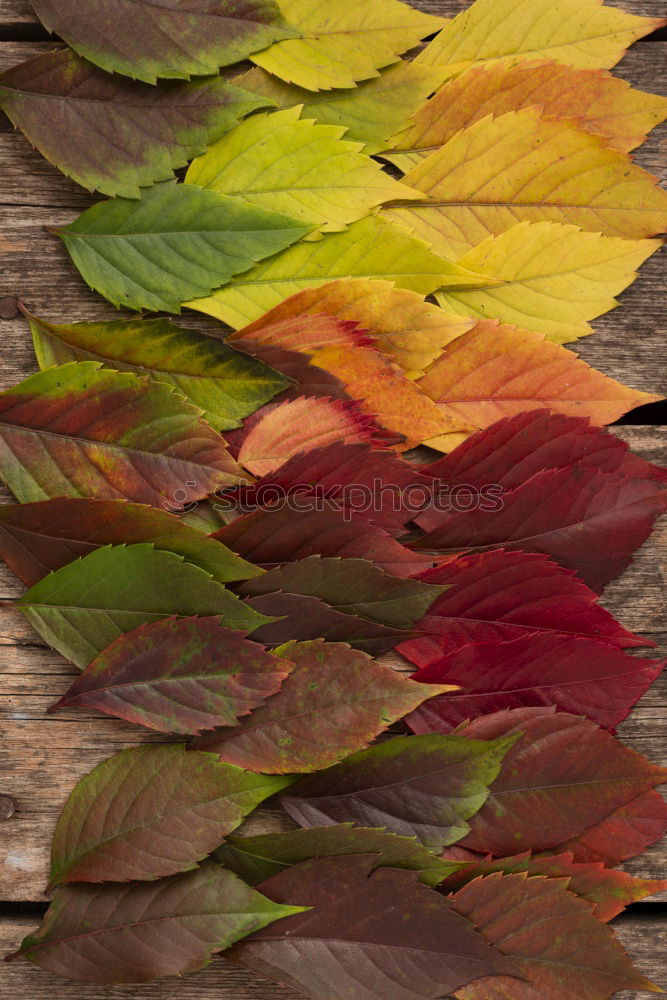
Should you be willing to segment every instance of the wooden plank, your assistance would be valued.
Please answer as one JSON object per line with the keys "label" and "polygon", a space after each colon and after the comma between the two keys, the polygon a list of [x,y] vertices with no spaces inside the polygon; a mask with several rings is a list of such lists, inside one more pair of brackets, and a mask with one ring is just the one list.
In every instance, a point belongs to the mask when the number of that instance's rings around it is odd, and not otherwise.
{"label": "wooden plank", "polygon": [[[21,960],[6,965],[0,980],[0,1000],[14,1000],[18,997],[33,1000],[51,1000],[55,994],[59,1000],[92,1000],[93,996],[109,1000],[195,1000],[295,1000],[297,993],[273,984],[216,956],[207,968],[195,974],[179,978],[172,977],[149,984],[107,987],[96,987],[60,979],[42,971]],[[621,942],[642,972],[654,981],[665,983],[664,956],[667,952],[667,923],[649,909],[646,913],[626,914],[614,921],[613,926]],[[39,917],[14,916],[0,919],[0,953],[13,952],[25,935],[32,932],[39,923]],[[615,995],[617,1000],[637,1000],[651,997],[651,993],[625,991]]]}

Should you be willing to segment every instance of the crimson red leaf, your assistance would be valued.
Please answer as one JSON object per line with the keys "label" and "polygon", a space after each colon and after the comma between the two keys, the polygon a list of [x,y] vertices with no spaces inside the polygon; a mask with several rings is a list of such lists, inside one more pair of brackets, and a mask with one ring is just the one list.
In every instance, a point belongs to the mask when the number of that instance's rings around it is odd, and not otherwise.
{"label": "crimson red leaf", "polygon": [[475,925],[493,946],[512,959],[527,981],[494,978],[474,982],[457,991],[458,1000],[499,1000],[508,996],[515,1000],[570,1000],[574,997],[590,1000],[607,1000],[613,992],[623,989],[661,991],[632,966],[630,960],[610,929],[595,918],[592,905],[567,891],[567,880],[528,878],[522,874],[497,874],[476,879],[451,897],[452,906]]}
{"label": "crimson red leaf", "polygon": [[666,661],[637,659],[620,650],[595,640],[555,634],[528,634],[507,642],[474,643],[461,647],[413,675],[419,682],[458,685],[462,690],[434,698],[417,708],[406,721],[414,732],[448,732],[467,719],[507,709],[523,707],[555,706],[558,710],[584,715],[605,729],[611,729],[626,718],[633,706],[662,671]]}
{"label": "crimson red leaf", "polygon": [[553,849],[555,851],[570,851],[577,861],[586,862],[600,861],[609,867],[613,867],[632,857],[642,854],[646,848],[663,837],[667,830],[667,802],[661,794],[651,788],[615,811],[598,823]]}
{"label": "crimson red leaf", "polygon": [[224,956],[316,1000],[429,1000],[449,994],[460,986],[483,975],[514,975],[514,965],[489,946],[468,922],[455,913],[447,899],[419,882],[417,873],[384,868],[371,873],[376,860],[374,855],[331,857],[307,861],[281,872],[259,886],[260,891],[278,903],[285,901],[313,909],[280,922],[275,931],[256,931]]}
{"label": "crimson red leaf", "polygon": [[630,564],[634,551],[649,537],[656,517],[667,509],[667,490],[650,479],[634,479],[613,473],[596,472],[574,466],[539,472],[521,485],[503,495],[499,509],[442,514],[439,525],[414,543],[416,547],[444,552],[459,552],[463,549],[479,550],[501,546],[507,549],[523,549],[552,555],[561,564],[574,570],[594,590],[599,591]]}
{"label": "crimson red leaf", "polygon": [[493,550],[451,560],[419,576],[425,582],[446,585],[448,589],[438,598],[418,625],[419,631],[425,633],[401,644],[398,651],[417,666],[426,666],[470,642],[510,640],[531,633],[550,635],[556,633],[600,639],[619,647],[650,646],[655,644],[626,630],[597,601],[597,596],[572,573],[543,555],[517,551]]}
{"label": "crimson red leaf", "polygon": [[654,765],[587,720],[548,709],[516,709],[480,717],[460,731],[463,736],[475,739],[492,739],[523,734],[509,752],[487,802],[472,820],[470,833],[462,839],[461,846],[480,852],[489,852],[496,856],[506,856],[519,849],[542,850],[555,847],[561,852],[563,843],[607,819],[638,796],[667,779],[667,770]]}
{"label": "crimson red leaf", "polygon": [[232,726],[278,690],[293,666],[288,660],[271,655],[261,646],[244,638],[244,634],[222,627],[217,618],[182,618],[161,620],[140,627],[118,638],[91,663],[61,699],[49,711],[72,706],[94,709],[161,732],[191,734],[220,725]]}
{"label": "crimson red leaf", "polygon": [[355,751],[365,747],[391,724],[401,718],[424,700],[443,689],[418,684],[346,645],[315,640],[311,642],[288,642],[276,652],[296,665],[280,691],[233,728],[218,729],[195,740],[194,746],[217,753],[223,761],[257,772],[270,773],[309,772],[328,767]]}
{"label": "crimson red leaf", "polygon": [[358,520],[351,520],[338,511],[310,509],[297,512],[291,509],[288,502],[286,506],[249,513],[226,525],[211,536],[255,564],[266,567],[317,555],[332,557],[362,558],[371,561],[389,573],[403,577],[413,576],[435,564],[433,557],[414,552],[397,542],[381,529]]}
{"label": "crimson red leaf", "polygon": [[442,889],[450,893],[480,876],[498,872],[506,874],[525,873],[530,877],[541,876],[568,880],[567,888],[570,892],[587,900],[595,905],[594,913],[598,920],[609,922],[629,905],[667,888],[667,881],[636,878],[624,871],[607,869],[599,862],[581,864],[574,861],[571,853],[531,856],[530,851],[512,857],[497,859],[487,856],[468,864],[442,881]]}
{"label": "crimson red leaf", "polygon": [[480,741],[466,747],[464,736],[443,736],[435,734],[391,739],[351,756],[342,763],[319,773],[305,777],[280,801],[288,812],[303,828],[351,821],[363,826],[382,826],[399,835],[414,836],[429,849],[437,851],[460,840],[469,829],[468,820],[477,813],[489,796],[489,785],[498,777],[504,755],[519,737],[516,733],[490,742]]}

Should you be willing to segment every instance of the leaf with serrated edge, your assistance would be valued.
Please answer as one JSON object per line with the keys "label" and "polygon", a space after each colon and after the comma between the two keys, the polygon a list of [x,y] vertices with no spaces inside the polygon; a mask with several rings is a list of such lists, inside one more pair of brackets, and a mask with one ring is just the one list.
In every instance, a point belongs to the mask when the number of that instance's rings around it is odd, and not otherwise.
{"label": "leaf with serrated edge", "polygon": [[221,623],[227,627],[250,632],[269,620],[245,604],[203,570],[171,552],[158,550],[149,544],[100,547],[83,558],[70,562],[35,585],[16,604],[41,637],[82,670],[115,639],[141,625],[172,616],[219,616]]}
{"label": "leaf with serrated edge", "polygon": [[292,667],[289,661],[266,652],[260,644],[244,638],[244,634],[220,626],[217,618],[182,618],[161,620],[140,627],[116,640],[95,659],[49,712],[68,707],[81,707],[95,710],[165,733],[193,734],[219,726],[235,726],[240,718],[259,706],[266,698],[276,694]]}
{"label": "leaf with serrated edge", "polygon": [[539,105],[545,117],[574,119],[580,128],[604,136],[610,147],[627,152],[644,142],[649,132],[667,117],[667,98],[635,90],[625,81],[603,70],[574,69],[553,60],[522,60],[493,63],[474,67],[446,84],[416,112],[410,125],[391,139],[383,157],[406,172],[466,128],[490,114],[497,116],[531,106]]}
{"label": "leaf with serrated edge", "polygon": [[168,181],[143,190],[138,201],[120,198],[93,205],[69,225],[56,230],[85,281],[117,307],[179,313],[183,300],[207,295],[264,258],[276,254],[308,233],[312,229],[290,218],[193,185],[173,184]]}
{"label": "leaf with serrated edge", "polygon": [[667,802],[662,794],[654,789],[650,789],[579,834],[554,848],[553,852],[570,851],[576,860],[582,862],[601,862],[610,868],[628,859],[643,853],[648,846],[661,839],[667,831]]}
{"label": "leaf with serrated edge", "polygon": [[344,644],[316,640],[309,642],[289,642],[274,651],[295,665],[278,693],[232,728],[221,728],[196,738],[193,744],[196,748],[217,753],[223,761],[257,772],[276,774],[319,771],[368,746],[373,739],[427,698],[444,692],[442,686],[418,685],[388,667],[375,662],[369,656]]}
{"label": "leaf with serrated edge", "polygon": [[158,77],[185,78],[216,73],[220,67],[232,64],[280,39],[298,37],[300,32],[286,23],[275,0],[190,0],[187,7],[148,0],[138,4],[130,0],[97,0],[83,10],[72,0],[34,0],[33,6],[40,20],[49,31],[57,34],[79,53],[104,69],[153,83]]}
{"label": "leaf with serrated edge", "polygon": [[41,54],[0,75],[0,107],[46,159],[82,186],[111,196],[138,197],[140,188],[173,177],[174,168],[182,167],[246,115],[267,102],[217,76],[186,83],[163,83],[159,88],[109,75],[69,50]]}
{"label": "leaf with serrated edge", "polygon": [[369,214],[371,210],[388,201],[417,199],[422,196],[390,177],[379,165],[363,152],[360,144],[344,139],[344,127],[319,124],[304,115],[301,119],[299,107],[272,113],[253,115],[220,139],[190,165],[185,181],[297,219],[305,225],[317,226],[323,232],[342,231],[349,224]]}
{"label": "leaf with serrated edge", "polygon": [[541,333],[557,343],[564,343],[592,333],[593,329],[587,322],[618,306],[615,297],[635,280],[637,268],[662,245],[656,240],[628,240],[583,232],[575,227],[552,222],[521,222],[497,237],[490,237],[462,257],[459,265],[490,276],[487,288],[437,291],[436,298],[443,309],[485,319],[491,318]]}
{"label": "leaf with serrated edge", "polygon": [[31,315],[22,308],[30,323],[35,350],[40,368],[72,361],[96,360],[108,368],[149,376],[172,387],[202,411],[206,421],[219,432],[241,426],[242,420],[291,385],[291,381],[262,362],[230,347],[218,338],[178,326],[167,319],[129,320],[94,323],[83,322],[56,324]]}
{"label": "leaf with serrated edge", "polygon": [[417,57],[418,63],[446,69],[451,76],[473,65],[509,56],[548,57],[578,68],[609,68],[618,63],[631,43],[665,25],[665,19],[640,17],[602,4],[600,0],[534,0],[519,5],[513,0],[476,0],[473,4],[455,17]]}
{"label": "leaf with serrated edge", "polygon": [[251,57],[254,63],[281,79],[313,91],[352,87],[358,81],[377,76],[378,69],[397,61],[399,56],[446,23],[445,19],[423,13],[395,0],[374,0],[364,6],[351,5],[343,0],[329,0],[325,7],[315,0],[281,0],[281,9],[289,22],[299,29],[303,37],[279,42]]}
{"label": "leaf with serrated edge", "polygon": [[201,411],[188,403],[170,387],[132,374],[102,369],[98,362],[84,361],[52,367],[31,376],[0,395],[0,476],[21,503],[68,496],[128,500],[179,510],[185,504],[202,498],[220,486],[241,484],[247,478],[228,453],[225,440],[201,419]]}
{"label": "leaf with serrated edge", "polygon": [[415,837],[430,850],[439,851],[465,836],[470,827],[468,822],[481,808],[489,796],[489,787],[500,773],[503,758],[519,737],[516,732],[491,742],[477,741],[467,749],[463,736],[425,735],[395,738],[354,754],[338,765],[300,780],[280,801],[290,815],[302,828],[351,821],[360,825],[384,826],[393,833]]}
{"label": "leaf with serrated edge", "polygon": [[488,116],[460,132],[408,172],[404,180],[410,188],[422,192],[422,201],[384,209],[383,215],[429,243],[438,254],[456,260],[491,236],[497,236],[523,221],[535,223],[549,221],[575,225],[589,232],[631,239],[650,237],[667,229],[667,192],[658,186],[657,179],[634,164],[627,154],[611,149],[604,138],[581,130],[576,122],[542,118],[540,108],[530,107],[494,118]]}
{"label": "leaf with serrated edge", "polygon": [[250,888],[218,864],[206,863],[199,869],[155,882],[97,885],[88,884],[68,885],[58,889],[39,929],[26,937],[14,958],[21,956],[40,968],[60,976],[90,983],[116,983],[147,982],[160,977],[195,972],[207,965],[213,953],[224,950],[244,936],[272,922],[301,911],[300,907],[278,905]]}

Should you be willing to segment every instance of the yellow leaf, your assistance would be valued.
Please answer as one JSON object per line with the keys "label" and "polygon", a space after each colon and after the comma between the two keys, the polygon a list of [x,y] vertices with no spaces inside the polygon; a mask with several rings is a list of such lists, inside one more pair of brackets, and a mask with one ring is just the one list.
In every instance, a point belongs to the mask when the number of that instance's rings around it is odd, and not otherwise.
{"label": "yellow leaf", "polygon": [[615,65],[633,42],[665,24],[664,19],[639,17],[615,8],[602,5],[601,0],[478,0],[456,16],[423,51],[418,57],[420,64],[446,66],[451,77],[475,64],[509,56],[548,57],[578,68],[609,68]]}
{"label": "yellow leaf", "polygon": [[312,91],[351,87],[358,81],[377,76],[377,70],[398,60],[401,54],[413,47],[422,39],[441,28],[447,20],[423,13],[397,0],[368,0],[362,3],[342,0],[281,0],[281,10],[287,21],[305,36],[275,44],[251,57],[253,62],[279,78]]}
{"label": "yellow leaf", "polygon": [[210,296],[186,303],[189,307],[209,314],[236,328],[253,321],[287,297],[306,288],[319,286],[338,278],[359,277],[383,278],[397,285],[426,295],[443,286],[462,287],[486,286],[494,281],[485,276],[475,275],[437,256],[427,245],[386,221],[376,217],[368,217],[351,225],[345,232],[328,235],[318,242],[296,244],[286,253],[276,254],[263,265],[254,267]]}
{"label": "yellow leaf", "polygon": [[280,108],[303,105],[302,117],[313,118],[323,124],[343,126],[347,129],[345,138],[365,143],[365,151],[371,156],[386,147],[390,136],[405,126],[424,101],[443,81],[442,71],[403,60],[381,71],[380,75],[349,89],[314,92],[283,82],[256,66],[233,80],[238,86],[271,100]]}
{"label": "yellow leaf", "polygon": [[541,106],[543,117],[576,119],[580,127],[604,136],[611,147],[626,153],[641,144],[649,132],[667,117],[667,98],[635,90],[625,81],[604,70],[575,69],[552,60],[518,60],[478,65],[445,84],[436,95],[415,113],[413,124],[394,136],[390,143],[391,149],[382,155],[405,172],[446,143],[458,132],[491,114],[495,117],[531,106]]}
{"label": "yellow leaf", "polygon": [[[589,417],[594,424],[608,424],[634,407],[656,401],[662,397],[629,388],[590,367],[573,352],[545,340],[543,335],[515,327],[482,320],[467,333],[446,347],[442,355],[417,384],[436,401],[451,420],[458,420],[480,429],[525,410],[547,408],[566,415]],[[464,439],[462,435],[446,435],[428,444],[447,451]]]}
{"label": "yellow leaf", "polygon": [[359,278],[334,281],[317,288],[309,288],[292,296],[271,310],[239,335],[257,331],[267,326],[299,316],[311,316],[325,314],[345,320],[357,322],[364,331],[373,338],[378,349],[396,362],[410,378],[416,378],[440,356],[443,347],[475,325],[475,319],[449,315],[414,292],[396,288],[388,281]]}
{"label": "yellow leaf", "polygon": [[212,145],[206,153],[193,161],[186,175],[186,181],[289,216],[303,223],[317,225],[325,232],[344,230],[346,225],[367,215],[372,209],[389,200],[419,198],[420,194],[391,178],[376,162],[361,152],[362,145],[341,139],[344,127],[316,124],[312,120],[299,118],[300,108],[255,115],[245,120]]}
{"label": "yellow leaf", "polygon": [[456,259],[491,235],[498,235],[521,221],[537,222],[547,220],[576,225],[588,231],[635,239],[652,236],[667,229],[667,192],[657,186],[657,179],[634,165],[628,155],[609,148],[603,138],[584,131],[568,120],[543,119],[538,108],[528,108],[493,119],[490,115],[454,136],[448,143],[415,166],[405,177],[406,184],[423,192],[424,201],[385,210],[388,219],[407,226],[443,256]]}
{"label": "yellow leaf", "polygon": [[617,306],[615,296],[633,282],[637,268],[662,245],[658,240],[631,241],[582,232],[576,227],[547,222],[531,224],[523,222],[497,237],[490,237],[463,257],[459,263],[463,266],[491,276],[496,282],[494,286],[472,290],[443,290],[436,293],[439,304],[448,311],[486,318],[497,318],[504,322],[541,332],[556,343],[565,343],[594,332],[588,322]]}

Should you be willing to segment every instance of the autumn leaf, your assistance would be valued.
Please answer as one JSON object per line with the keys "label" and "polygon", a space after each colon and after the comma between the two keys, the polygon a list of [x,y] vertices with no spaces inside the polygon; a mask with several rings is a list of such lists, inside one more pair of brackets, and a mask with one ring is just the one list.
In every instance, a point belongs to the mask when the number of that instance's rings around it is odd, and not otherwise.
{"label": "autumn leaf", "polygon": [[14,958],[21,956],[42,969],[72,979],[98,983],[147,982],[159,977],[194,972],[207,965],[213,953],[227,948],[237,940],[271,922],[299,912],[301,908],[276,904],[249,887],[218,864],[208,863],[194,871],[155,882],[98,885],[86,884],[64,886],[58,890],[39,929],[26,937]]}
{"label": "autumn leaf", "polygon": [[250,204],[289,216],[307,226],[317,226],[323,233],[344,230],[348,224],[366,216],[376,207],[388,201],[416,198],[420,195],[392,178],[374,161],[362,152],[362,145],[344,139],[345,127],[320,124],[305,116],[300,119],[301,109],[297,107],[276,112],[252,116],[220,139],[203,155],[194,160],[186,174],[186,182],[238,198]]}
{"label": "autumn leaf", "polygon": [[297,391],[303,396],[321,396],[353,402],[348,395],[341,381],[331,374],[311,364],[307,355],[258,341],[234,339],[233,347],[258,359],[293,382],[295,387],[288,393],[291,399]]}
{"label": "autumn leaf", "polygon": [[219,432],[241,426],[242,420],[289,386],[291,381],[257,359],[250,359],[246,353],[234,349],[216,337],[180,327],[165,318],[88,323],[55,324],[31,315],[22,308],[30,323],[36,355],[41,368],[72,361],[95,360],[110,368],[147,375],[170,386],[203,411],[205,420]]}
{"label": "autumn leaf", "polygon": [[468,822],[487,800],[490,786],[500,773],[503,757],[520,736],[514,733],[489,742],[468,740],[463,736],[434,734],[395,738],[354,754],[341,763],[319,773],[302,778],[280,802],[289,814],[302,828],[351,821],[363,826],[382,826],[397,834],[416,837],[425,847],[437,852],[460,840],[470,828]]}
{"label": "autumn leaf", "polygon": [[575,121],[580,128],[603,136],[610,147],[627,153],[644,142],[649,132],[667,117],[667,98],[635,90],[625,81],[599,69],[574,69],[556,61],[523,59],[515,62],[493,62],[476,66],[447,83],[414,114],[412,123],[390,140],[390,149],[382,157],[406,172],[453,138],[456,134],[491,114],[495,117],[539,105],[544,116],[550,118],[565,118]]}
{"label": "autumn leaf", "polygon": [[418,44],[420,40],[436,31],[446,23],[445,19],[426,14],[396,0],[375,0],[363,8],[348,4],[341,0],[329,0],[325,8],[313,0],[281,0],[281,9],[287,20],[298,29],[302,37],[281,41],[252,56],[252,61],[274,76],[312,91],[351,87],[358,81],[377,76],[377,70],[397,61],[401,54]]}
{"label": "autumn leaf", "polygon": [[53,367],[31,376],[0,395],[0,476],[21,503],[68,496],[126,499],[176,510],[224,485],[243,483],[246,477],[228,453],[224,439],[201,419],[200,412],[167,386],[131,374],[101,369],[99,363],[88,361]]}
{"label": "autumn leaf", "polygon": [[426,667],[459,651],[469,643],[499,643],[530,636],[601,640],[606,644],[623,648],[655,645],[649,640],[640,638],[622,627],[611,614],[597,603],[598,597],[571,572],[544,556],[536,553],[492,550],[455,559],[420,575],[420,579],[428,583],[444,585],[446,589],[435,601],[417,625],[419,635],[402,643],[398,650],[403,656],[419,667]]}
{"label": "autumn leaf", "polygon": [[545,850],[559,845],[607,819],[638,796],[666,780],[667,770],[654,765],[587,720],[551,709],[521,708],[480,717],[459,731],[461,736],[477,740],[505,738],[522,734],[508,752],[504,764],[487,801],[471,820],[471,831],[460,841],[460,846],[502,857],[518,850]]}
{"label": "autumn leaf", "polygon": [[525,707],[555,706],[559,710],[585,716],[605,729],[612,729],[627,717],[632,708],[663,670],[666,661],[639,659],[596,639],[566,636],[562,634],[538,635],[532,633],[507,641],[481,642],[468,644],[436,660],[412,676],[422,683],[458,685],[462,690],[433,699],[417,708],[406,721],[414,732],[449,732],[466,720],[506,709]]}
{"label": "autumn leaf", "polygon": [[[480,320],[473,328],[445,346],[440,356],[417,382],[418,387],[437,403],[452,425],[459,423],[480,429],[488,427],[497,421],[536,408],[573,416],[585,415],[595,424],[610,424],[635,407],[661,400],[658,395],[630,388],[591,367],[573,352],[552,342],[542,334],[489,320]],[[430,445],[448,450],[461,439],[462,434],[446,434]]]}
{"label": "autumn leaf", "polygon": [[249,633],[267,620],[247,606],[203,570],[171,552],[159,550],[148,544],[100,547],[81,559],[74,560],[36,584],[17,602],[17,606],[42,638],[82,670],[104,649],[121,635],[141,625],[172,616],[219,616],[222,625]]}
{"label": "autumn leaf", "polygon": [[389,282],[376,279],[349,279],[335,281],[319,287],[306,289],[292,296],[232,337],[233,342],[238,337],[246,340],[277,324],[304,316],[314,317],[326,314],[343,320],[356,322],[380,351],[390,357],[412,378],[417,377],[438,358],[446,345],[469,330],[474,324],[474,320],[448,314],[425,300],[423,296],[407,290],[397,288]]}
{"label": "autumn leaf", "polygon": [[56,230],[85,281],[117,307],[180,312],[180,302],[205,295],[228,282],[234,274],[244,272],[257,261],[277,253],[306,234],[310,228],[290,218],[196,186],[166,182],[143,190],[138,201],[119,198],[96,204],[68,226]]}
{"label": "autumn leaf", "polygon": [[274,472],[295,456],[323,446],[337,444],[370,443],[373,439],[373,428],[371,419],[344,401],[313,397],[299,397],[293,400],[287,400],[268,410],[262,418],[252,426],[244,437],[238,453],[238,462],[256,476],[267,476]]}
{"label": "autumn leaf", "polygon": [[152,83],[159,77],[186,78],[216,73],[219,68],[236,62],[280,39],[298,36],[299,32],[286,23],[277,4],[272,0],[195,0],[187,9],[162,5],[153,0],[138,5],[129,0],[97,0],[83,12],[69,0],[35,0],[34,7],[38,17],[49,32],[56,33],[76,51],[104,69]]}
{"label": "autumn leaf", "polygon": [[549,0],[532,0],[527,4],[517,5],[511,0],[476,0],[445,27],[416,59],[421,64],[446,68],[451,77],[474,65],[510,56],[533,57],[547,57],[577,68],[609,68],[618,63],[631,43],[665,25],[664,19],[639,17],[600,3],[600,0],[560,0],[557,7]]}
{"label": "autumn leaf", "polygon": [[397,286],[426,295],[445,285],[454,283],[458,287],[485,287],[494,280],[471,273],[435,255],[422,241],[412,237],[402,229],[374,215],[352,224],[345,232],[329,234],[319,241],[301,243],[254,267],[211,296],[186,302],[188,307],[207,313],[237,329],[259,318],[262,314],[293,294],[306,288],[318,287],[340,278],[379,278],[394,282]]}
{"label": "autumn leaf", "polygon": [[481,509],[444,514],[438,525],[414,542],[415,547],[453,553],[499,547],[532,551],[550,555],[567,568],[574,570],[589,587],[598,592],[631,564],[633,552],[649,537],[656,518],[667,509],[667,490],[651,480],[635,479],[622,475],[579,469],[575,466],[539,472],[514,489],[505,492],[495,510]]}
{"label": "autumn leaf", "polygon": [[667,803],[663,795],[653,788],[612,812],[609,816],[553,849],[554,853],[564,851],[571,852],[578,862],[600,862],[610,867],[643,853],[648,846],[661,839],[667,831]]}
{"label": "autumn leaf", "polygon": [[528,223],[523,221],[497,237],[490,237],[464,255],[458,262],[460,266],[489,276],[489,287],[437,291],[436,297],[442,308],[454,313],[490,318],[542,333],[557,343],[564,343],[592,333],[589,321],[616,307],[615,297],[634,281],[638,267],[659,248],[660,242],[653,240],[633,241],[583,232],[575,227],[553,222]]}
{"label": "autumn leaf", "polygon": [[292,510],[285,506],[273,509],[261,509],[242,516],[223,527],[212,536],[243,557],[260,566],[272,566],[314,556],[366,559],[394,576],[409,577],[435,565],[433,558],[411,550],[394,539],[385,531],[360,519],[351,519],[340,511],[311,509],[301,512],[296,519]]}
{"label": "autumn leaf", "polygon": [[51,854],[51,886],[70,881],[111,881],[152,880],[191,869],[220,843],[225,834],[232,831],[258,804],[291,783],[291,779],[266,778],[217,761],[214,755],[187,750],[186,745],[134,746],[113,755],[79,781],[62,810],[54,835]]}
{"label": "autumn leaf", "polygon": [[378,664],[367,655],[344,644],[317,640],[309,642],[288,642],[274,651],[295,665],[277,693],[232,728],[220,728],[195,738],[194,748],[217,753],[221,760],[250,771],[274,774],[319,771],[368,746],[378,735],[415,708],[424,700],[449,688],[417,684],[388,667]]}
{"label": "autumn leaf", "polygon": [[[571,854],[531,856],[530,851],[512,857],[497,859],[488,856],[467,864],[458,871],[446,877],[442,889],[451,893],[480,876],[498,872],[505,874],[516,874],[525,873],[530,877],[567,880],[567,890],[595,905],[594,914],[599,921],[608,922],[630,905],[667,888],[667,882],[660,880],[636,878],[624,871],[605,868],[600,862],[583,864],[574,862]],[[275,836],[289,837],[289,833]]]}
{"label": "autumn leaf", "polygon": [[214,853],[215,857],[249,884],[254,885],[295,865],[314,858],[364,854],[374,855],[373,868],[385,867],[410,870],[419,872],[419,881],[433,888],[459,871],[464,875],[471,866],[467,863],[443,860],[423,847],[415,838],[398,836],[380,828],[373,829],[354,826],[351,822],[310,829],[297,829],[247,837],[231,834]]}
{"label": "autumn leaf", "polygon": [[325,601],[330,605],[348,613],[373,620],[400,629],[409,629],[425,614],[433,603],[444,591],[445,587],[391,576],[370,562],[360,559],[322,558],[316,554],[303,560],[289,563],[269,571],[256,581],[250,581],[238,589],[243,597],[280,592],[309,595]]}
{"label": "autumn leaf", "polygon": [[[379,449],[369,444],[345,444],[335,443],[296,455],[276,470],[252,485],[224,493],[225,499],[233,506],[238,502],[242,510],[248,511],[255,507],[269,507],[277,497],[296,497],[299,505],[309,502],[320,505],[322,509],[343,512],[350,518],[357,518],[375,525],[395,536],[404,534],[406,525],[425,507],[432,495],[433,481],[412,465],[390,451]],[[0,534],[0,553],[4,543]],[[3,510],[0,505],[0,524]]]}
{"label": "autumn leaf", "polygon": [[256,67],[234,78],[235,84],[274,103],[280,108],[303,106],[302,117],[316,119],[319,123],[346,127],[347,139],[364,143],[366,154],[373,155],[385,148],[390,137],[407,123],[426,99],[442,83],[443,73],[438,69],[400,60],[380,71],[378,76],[362,82],[353,88],[314,92],[287,83]]}
{"label": "autumn leaf", "polygon": [[292,667],[289,661],[266,652],[261,645],[244,638],[243,634],[221,627],[216,618],[174,618],[155,621],[118,638],[92,662],[58,702],[50,708],[50,712],[67,707],[79,707],[96,710],[165,733],[193,734],[219,726],[233,726],[267,698],[277,693]]}
{"label": "autumn leaf", "polygon": [[29,587],[36,583],[49,573],[92,551],[101,546],[150,542],[159,550],[172,552],[205,571],[220,584],[261,575],[262,571],[236,555],[219,542],[211,539],[180,518],[167,511],[118,500],[93,500],[73,498],[59,498],[30,504],[0,505],[0,555],[16,575]]}
{"label": "autumn leaf", "polygon": [[285,919],[274,932],[258,930],[224,956],[315,1000],[374,1000],[381,995],[413,1000],[449,994],[463,984],[484,975],[516,974],[515,966],[487,944],[470,923],[457,915],[446,898],[419,882],[417,873],[383,868],[371,873],[377,858],[373,855],[313,859],[288,869],[260,884],[260,891],[277,902],[287,900],[314,907],[308,913]]}
{"label": "autumn leaf", "polygon": [[488,116],[460,132],[429,156],[416,164],[405,176],[405,185],[422,193],[422,201],[385,209],[384,214],[430,244],[439,255],[456,260],[491,236],[500,235],[522,221],[534,223],[548,221],[574,225],[590,232],[632,239],[648,238],[667,229],[667,192],[658,186],[657,179],[632,163],[630,156],[610,148],[603,137],[581,130],[576,122],[542,118],[541,108],[529,107],[493,118]]}
{"label": "autumn leaf", "polygon": [[591,904],[569,893],[567,879],[529,879],[520,874],[498,874],[475,880],[457,892],[451,899],[452,908],[472,922],[491,945],[514,962],[525,979],[482,979],[458,989],[456,995],[459,1000],[488,1000],[502,996],[510,996],[519,1000],[540,1000],[546,996],[558,1000],[567,1000],[574,995],[585,996],[595,1000],[606,1000],[619,989],[661,991],[633,967],[630,960],[610,929],[596,919]]}
{"label": "autumn leaf", "polygon": [[139,197],[141,187],[173,177],[173,169],[183,166],[247,114],[267,102],[217,76],[186,83],[164,83],[158,88],[105,73],[69,49],[41,54],[0,75],[0,107],[44,157],[82,186],[112,196]]}

